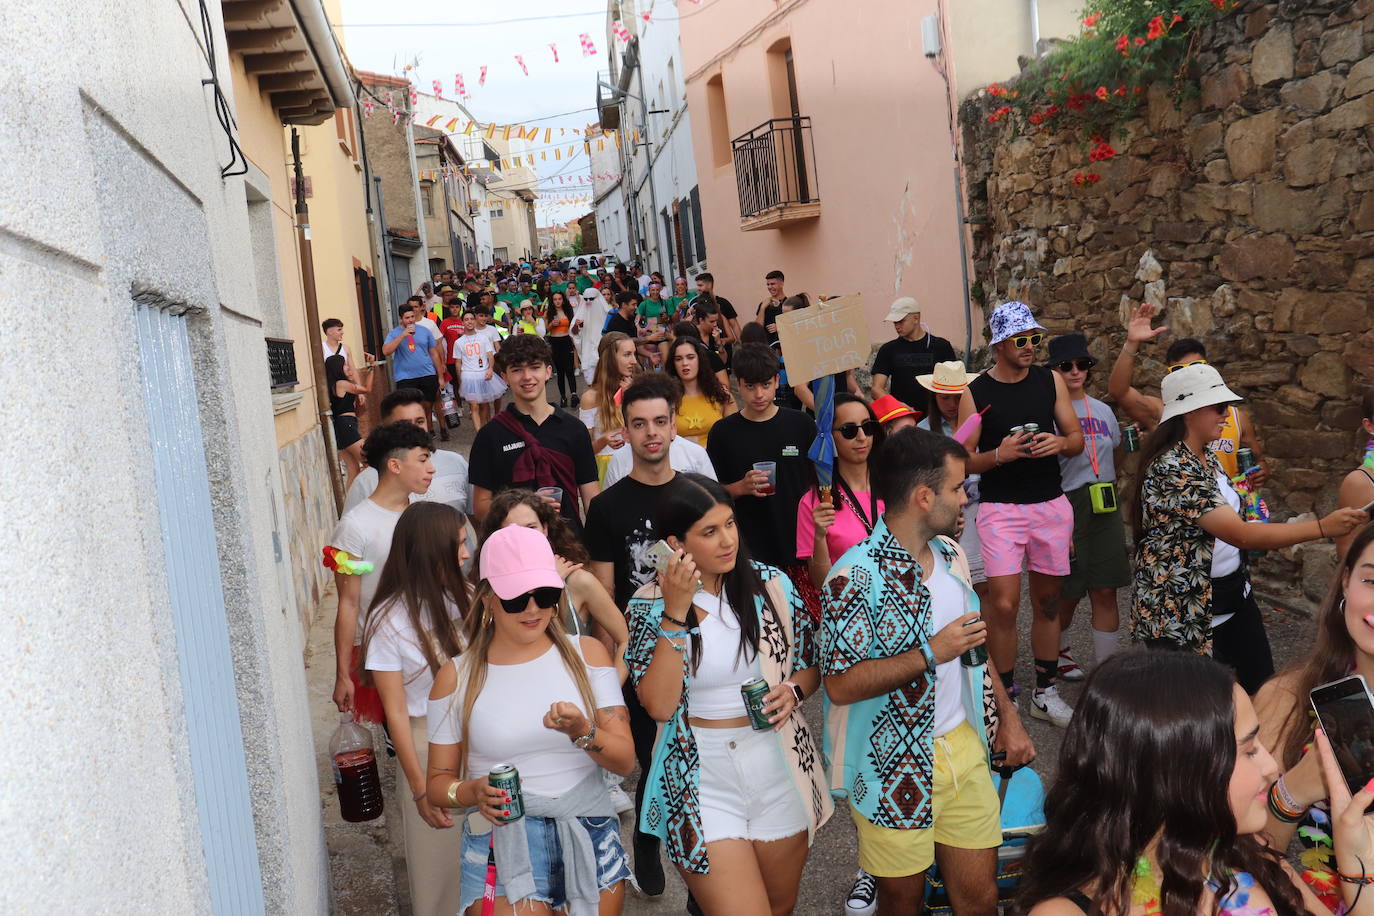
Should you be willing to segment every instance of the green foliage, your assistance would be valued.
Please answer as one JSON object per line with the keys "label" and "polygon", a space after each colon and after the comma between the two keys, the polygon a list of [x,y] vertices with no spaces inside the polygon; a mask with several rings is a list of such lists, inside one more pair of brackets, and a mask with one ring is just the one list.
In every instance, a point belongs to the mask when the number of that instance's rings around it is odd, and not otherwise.
{"label": "green foliage", "polygon": [[562,247],[553,249],[552,256],[559,259],[571,257],[576,253],[572,247]]}
{"label": "green foliage", "polygon": [[994,110],[986,119],[992,122],[1009,121],[1017,131],[1030,128],[1079,130],[1089,138],[1110,137],[1113,127],[1135,116],[1150,85],[1166,85],[1176,99],[1196,90],[1192,64],[1195,59],[1197,30],[1233,10],[1236,0],[1086,0],[1080,34],[1030,66],[1010,87],[988,86]]}
{"label": "green foliage", "polygon": [[577,233],[573,238],[571,249],[574,256],[584,254],[583,243],[583,238],[581,233]]}

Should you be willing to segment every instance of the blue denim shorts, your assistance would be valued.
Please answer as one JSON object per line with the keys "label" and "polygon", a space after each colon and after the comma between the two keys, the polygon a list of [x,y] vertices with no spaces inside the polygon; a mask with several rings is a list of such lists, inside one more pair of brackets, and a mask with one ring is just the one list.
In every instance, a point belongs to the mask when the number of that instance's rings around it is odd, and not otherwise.
{"label": "blue denim shorts", "polygon": [[[527,815],[524,820],[535,889],[533,899],[547,904],[554,909],[563,909],[567,905],[562,850],[553,820]],[[603,892],[632,877],[629,861],[621,842],[619,821],[617,817],[578,818],[590,836],[597,861],[597,882],[599,890]],[[471,834],[468,819],[464,817],[460,912],[482,897],[486,878],[490,833]],[[498,871],[495,895],[503,898],[506,892]]]}

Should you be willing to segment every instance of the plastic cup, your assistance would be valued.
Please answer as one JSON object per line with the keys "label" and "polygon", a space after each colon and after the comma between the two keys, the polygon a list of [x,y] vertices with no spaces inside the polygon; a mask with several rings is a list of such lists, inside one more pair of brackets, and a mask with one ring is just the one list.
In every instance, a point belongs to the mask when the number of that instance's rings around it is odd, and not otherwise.
{"label": "plastic cup", "polygon": [[563,495],[563,488],[550,486],[540,488],[536,491],[538,495],[544,498],[549,499],[561,506]]}
{"label": "plastic cup", "polygon": [[767,475],[767,483],[756,491],[761,495],[773,495],[776,491],[776,462],[772,461],[761,461],[753,464],[753,470],[760,471]]}

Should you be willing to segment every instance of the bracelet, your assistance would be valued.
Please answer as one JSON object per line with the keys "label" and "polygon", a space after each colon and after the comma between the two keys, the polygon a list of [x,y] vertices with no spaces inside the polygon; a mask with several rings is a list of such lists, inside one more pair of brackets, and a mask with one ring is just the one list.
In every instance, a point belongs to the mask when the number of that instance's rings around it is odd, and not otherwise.
{"label": "bracelet", "polygon": [[1286,810],[1299,810],[1304,811],[1311,806],[1300,804],[1292,795],[1286,784],[1285,774],[1281,774],[1271,788],[1271,792],[1276,793]]}
{"label": "bracelet", "polygon": [[1374,877],[1365,873],[1365,867],[1363,861],[1359,857],[1355,856],[1362,872],[1358,875],[1348,875],[1336,869],[1337,876],[1341,882],[1357,885],[1357,891],[1354,898],[1346,909],[1347,913],[1353,912],[1362,893],[1363,887],[1374,882]]}
{"label": "bracelet", "polygon": [[1270,789],[1268,794],[1267,805],[1271,814],[1279,821],[1290,824],[1297,823],[1303,816],[1306,810],[1294,805],[1287,804],[1281,796],[1286,793],[1278,789],[1277,781]]}
{"label": "bracelet", "polygon": [[412,799],[414,802],[418,802],[427,795],[427,790],[423,789],[417,793],[413,793]]}
{"label": "bracelet", "polygon": [[1327,537],[1324,532],[1322,525],[1322,520],[1317,518],[1317,523],[1319,531],[1319,535],[1324,539]]}
{"label": "bracelet", "polygon": [[661,618],[672,622],[683,627],[687,627],[688,623],[685,618],[680,620],[669,615],[666,610],[661,613]]}
{"label": "bracelet", "polygon": [[446,798],[449,803],[448,807],[454,808],[462,806],[457,798],[458,790],[461,785],[462,780],[455,780],[449,787],[446,793]]}
{"label": "bracelet", "polygon": [[999,466],[1003,463],[1000,458],[1000,442],[995,448],[994,452],[995,458],[995,466]]}
{"label": "bracelet", "polygon": [[937,675],[937,663],[932,650],[928,642],[923,642],[919,645],[918,649],[925,661],[927,668],[926,672],[930,678],[932,684],[936,681]]}

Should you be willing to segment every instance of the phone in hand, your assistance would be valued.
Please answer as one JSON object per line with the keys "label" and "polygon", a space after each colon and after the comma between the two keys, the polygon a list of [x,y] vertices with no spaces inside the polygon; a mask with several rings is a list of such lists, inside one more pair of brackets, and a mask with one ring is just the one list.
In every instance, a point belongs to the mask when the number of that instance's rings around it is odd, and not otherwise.
{"label": "phone in hand", "polygon": [[1340,769],[1352,793],[1359,791],[1374,775],[1374,699],[1363,676],[1356,674],[1314,688],[1309,697],[1321,727],[1325,731]]}
{"label": "phone in hand", "polygon": [[1361,511],[1367,514],[1374,513],[1374,499],[1360,508],[1360,512]]}
{"label": "phone in hand", "polygon": [[659,574],[666,575],[669,563],[676,555],[676,551],[668,545],[665,540],[660,539],[648,548],[646,555],[647,560]]}

